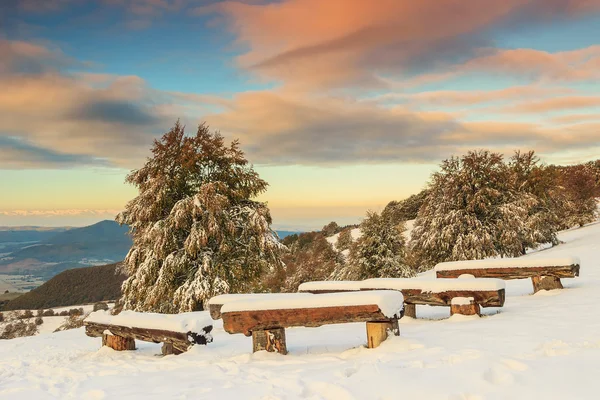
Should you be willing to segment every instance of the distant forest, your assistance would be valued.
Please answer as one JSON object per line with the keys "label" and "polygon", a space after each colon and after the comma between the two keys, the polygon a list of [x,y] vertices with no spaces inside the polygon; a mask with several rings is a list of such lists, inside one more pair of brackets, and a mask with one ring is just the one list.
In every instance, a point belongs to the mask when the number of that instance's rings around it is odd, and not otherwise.
{"label": "distant forest", "polygon": [[57,275],[39,287],[12,300],[4,306],[4,310],[17,310],[28,309],[33,310],[45,308],[68,306],[118,299],[121,295],[121,286],[126,276],[116,272],[117,263],[108,265],[97,266],[67,270]]}

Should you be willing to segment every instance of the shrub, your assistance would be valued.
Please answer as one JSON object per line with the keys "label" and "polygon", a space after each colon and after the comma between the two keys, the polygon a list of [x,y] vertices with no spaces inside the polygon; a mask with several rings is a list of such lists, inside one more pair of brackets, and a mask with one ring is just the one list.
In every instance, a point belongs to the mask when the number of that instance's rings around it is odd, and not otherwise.
{"label": "shrub", "polygon": [[3,322],[4,321],[4,317],[3,313],[0,312],[0,322]]}
{"label": "shrub", "polygon": [[43,311],[43,316],[54,316],[55,314],[54,310],[50,309]]}
{"label": "shrub", "polygon": [[120,314],[124,307],[123,301],[120,298],[115,304],[111,312],[111,315],[116,315]]}
{"label": "shrub", "polygon": [[93,311],[103,310],[106,311],[109,309],[108,304],[104,302],[99,302],[95,304],[94,303]]}
{"label": "shrub", "polygon": [[3,332],[0,336],[0,339],[13,339],[19,337],[33,336],[37,331],[37,327],[35,323],[30,322],[28,323],[22,320],[20,320],[11,324],[7,324]]}
{"label": "shrub", "polygon": [[69,312],[65,310],[66,311],[61,311],[59,314],[59,316],[68,316],[69,314]]}
{"label": "shrub", "polygon": [[26,319],[33,318],[34,316],[33,312],[31,310],[27,310],[18,316],[18,319]]}
{"label": "shrub", "polygon": [[38,309],[37,312],[37,314],[35,314],[39,317],[44,315],[43,314],[44,310],[42,309]]}
{"label": "shrub", "polygon": [[66,330],[76,329],[82,327],[84,318],[82,316],[74,315],[70,315],[62,325],[53,332],[65,331]]}
{"label": "shrub", "polygon": [[68,311],[68,315],[71,316],[79,316],[83,315],[83,308],[73,308]]}
{"label": "shrub", "polygon": [[35,320],[35,324],[38,325],[38,326],[43,324],[44,322],[43,318],[41,316],[37,316]]}

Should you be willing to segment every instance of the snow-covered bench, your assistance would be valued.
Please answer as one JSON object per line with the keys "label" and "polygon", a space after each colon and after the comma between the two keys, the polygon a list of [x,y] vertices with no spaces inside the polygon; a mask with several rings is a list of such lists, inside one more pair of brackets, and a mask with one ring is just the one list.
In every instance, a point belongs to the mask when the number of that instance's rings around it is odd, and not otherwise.
{"label": "snow-covered bench", "polygon": [[[395,278],[375,278],[362,281],[323,281],[307,282],[300,285],[298,291],[316,294],[352,291],[379,290],[396,290],[403,293],[405,305],[405,315],[416,318],[416,305],[446,306],[451,308],[451,314],[465,314],[469,315],[480,314],[480,307],[503,307],[505,299],[505,283],[500,279],[417,279]],[[470,299],[470,307],[453,307],[453,299]]]}
{"label": "snow-covered bench", "polygon": [[436,276],[440,278],[457,278],[463,275],[470,275],[477,278],[499,278],[505,280],[531,278],[533,285],[534,293],[542,290],[563,289],[560,278],[572,278],[579,276],[580,262],[577,257],[549,258],[535,258],[512,258],[460,261],[439,263],[435,266]]}
{"label": "snow-covered bench", "polygon": [[90,314],[84,321],[86,334],[91,337],[102,337],[102,345],[110,347],[116,350],[135,350],[135,339],[156,343],[163,343],[162,354],[179,354],[186,351],[194,344],[206,344],[212,342],[212,337],[210,333],[212,329],[212,322],[206,313],[196,312],[177,314],[142,313],[130,311],[123,311],[119,314],[113,316],[107,311],[97,311]]}
{"label": "snow-covered bench", "polygon": [[253,299],[257,298],[261,296],[272,296],[272,293],[255,293],[251,294],[225,294],[212,297],[208,302],[209,312],[213,320],[217,320],[221,319],[221,309],[224,304],[230,302],[241,300],[249,299]]}
{"label": "snow-covered bench", "polygon": [[242,333],[253,338],[253,351],[266,350],[272,352],[287,353],[285,334],[285,327],[317,327],[323,325],[356,322],[366,322],[367,334],[367,347],[372,348],[377,347],[388,335],[388,330],[399,336],[398,319],[402,317],[403,299],[401,292],[383,291],[364,292],[326,294],[318,296],[306,293],[267,294],[249,295],[225,302],[220,309],[224,330],[231,334]]}

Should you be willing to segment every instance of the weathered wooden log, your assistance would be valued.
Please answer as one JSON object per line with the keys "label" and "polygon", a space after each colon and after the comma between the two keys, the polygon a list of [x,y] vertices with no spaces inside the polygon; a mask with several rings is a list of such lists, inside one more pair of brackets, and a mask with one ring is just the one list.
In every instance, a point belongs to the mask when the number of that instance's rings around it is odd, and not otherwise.
{"label": "weathered wooden log", "polygon": [[541,290],[547,290],[562,289],[563,287],[560,278],[552,276],[535,276],[531,278],[532,282],[534,291],[536,293]]}
{"label": "weathered wooden log", "polygon": [[471,300],[468,304],[451,304],[450,311],[451,315],[457,314],[466,315],[480,315],[480,307],[475,301]]}
{"label": "weathered wooden log", "polygon": [[541,267],[527,267],[501,268],[497,267],[479,268],[466,268],[447,270],[442,270],[436,271],[437,278],[457,278],[465,274],[472,275],[477,278],[499,278],[505,280],[520,279],[543,276],[551,276],[559,278],[573,278],[579,275],[580,267],[577,263],[570,265],[547,266]]}
{"label": "weathered wooden log", "polygon": [[314,327],[331,324],[357,322],[378,321],[384,322],[391,320],[379,310],[378,305],[355,305],[353,306],[342,306],[295,309],[263,310],[239,311],[222,313],[223,325],[225,331],[229,333],[242,333],[249,337],[251,332],[276,328],[284,328],[297,326]]}
{"label": "weathered wooden log", "polygon": [[204,327],[205,331],[198,333],[189,332],[187,333],[170,331],[164,330],[122,326],[93,323],[84,321],[87,335],[91,337],[98,337],[111,336],[106,333],[125,338],[136,339],[149,342],[158,343],[169,343],[172,347],[172,354],[178,354],[186,351],[194,344],[205,344],[213,340],[208,333],[213,327]]}
{"label": "weathered wooden log", "polygon": [[398,319],[395,319],[391,321],[381,322],[366,322],[367,342],[367,348],[375,348],[379,346],[383,341],[385,341],[390,333],[396,336],[400,336],[399,335]]}
{"label": "weathered wooden log", "polygon": [[124,337],[110,334],[102,334],[102,345],[106,346],[118,351],[135,350],[135,339],[128,337]]}
{"label": "weathered wooden log", "polygon": [[276,352],[283,355],[287,354],[287,349],[285,332],[285,328],[273,328],[275,329],[260,330],[252,331],[253,352],[264,350],[268,352]]}
{"label": "weathered wooden log", "polygon": [[452,299],[458,297],[472,297],[482,307],[503,307],[505,300],[505,289],[491,290],[482,291],[478,290],[451,290],[440,292],[426,292],[419,289],[405,289],[401,291],[404,297],[405,303],[435,306],[450,306]]}
{"label": "weathered wooden log", "polygon": [[416,313],[416,304],[411,304],[405,303],[404,306],[404,316],[407,316],[413,318],[417,318]]}

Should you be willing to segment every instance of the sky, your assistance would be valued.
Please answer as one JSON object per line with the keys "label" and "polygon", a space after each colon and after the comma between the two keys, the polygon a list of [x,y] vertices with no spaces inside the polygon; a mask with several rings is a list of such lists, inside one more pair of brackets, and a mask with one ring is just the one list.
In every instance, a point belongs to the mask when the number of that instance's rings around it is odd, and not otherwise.
{"label": "sky", "polygon": [[421,190],[442,159],[476,149],[489,149],[509,156],[514,150],[535,150],[545,163],[570,164],[599,158],[600,143],[600,0],[271,0],[1,0],[0,5],[0,225],[80,226],[113,217],[138,193],[123,181],[128,172],[143,165],[153,141],[180,119],[191,135],[203,120],[230,140],[239,139],[248,159],[271,186],[259,199],[268,202],[277,229],[297,230],[318,229],[331,219],[343,224],[358,223],[368,209],[381,210],[390,200],[400,200]]}

